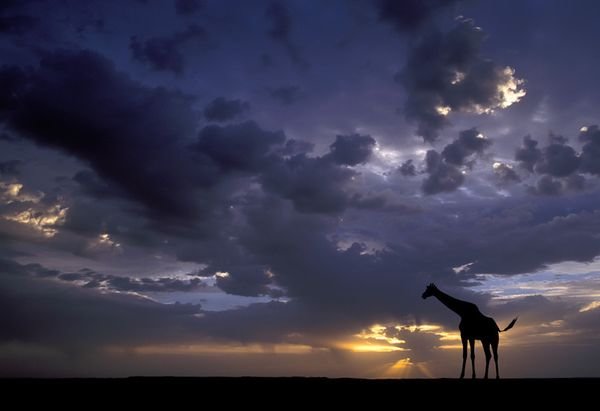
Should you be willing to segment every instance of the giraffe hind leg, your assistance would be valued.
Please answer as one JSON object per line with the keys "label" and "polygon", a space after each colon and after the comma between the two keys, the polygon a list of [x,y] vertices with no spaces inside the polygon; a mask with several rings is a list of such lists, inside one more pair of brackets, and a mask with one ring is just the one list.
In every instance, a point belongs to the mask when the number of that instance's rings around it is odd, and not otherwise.
{"label": "giraffe hind leg", "polygon": [[486,366],[485,367],[485,373],[484,378],[487,379],[488,377],[489,365],[491,357],[492,356],[490,350],[490,342],[487,340],[482,340],[482,345],[485,355]]}
{"label": "giraffe hind leg", "polygon": [[475,379],[476,378],[475,363],[475,344],[474,346],[475,340],[473,339],[469,339],[469,343],[471,351],[471,356],[472,374],[472,378]]}
{"label": "giraffe hind leg", "polygon": [[491,343],[492,347],[493,355],[495,363],[496,371],[496,379],[497,379],[501,378],[499,377],[498,358],[498,347],[499,341],[500,340],[496,339]]}
{"label": "giraffe hind leg", "polygon": [[461,373],[459,378],[461,379],[464,378],[466,361],[467,357],[467,339],[463,337],[461,337],[463,350],[462,363],[462,368]]}

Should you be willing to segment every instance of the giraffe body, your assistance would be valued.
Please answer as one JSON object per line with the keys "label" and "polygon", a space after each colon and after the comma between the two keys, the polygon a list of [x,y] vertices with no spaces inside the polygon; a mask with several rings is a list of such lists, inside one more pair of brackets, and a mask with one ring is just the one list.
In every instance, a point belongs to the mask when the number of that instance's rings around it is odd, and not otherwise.
{"label": "giraffe body", "polygon": [[475,304],[457,299],[439,290],[434,284],[430,284],[426,289],[422,296],[423,299],[434,296],[448,308],[460,316],[461,319],[459,327],[463,349],[463,357],[462,368],[460,378],[464,378],[467,355],[467,342],[470,345],[471,351],[472,378],[476,378],[475,367],[475,340],[480,340],[483,347],[486,359],[485,373],[484,378],[488,378],[489,364],[493,352],[494,361],[496,368],[496,378],[499,378],[498,359],[498,355],[499,333],[510,329],[516,323],[516,317],[504,330],[500,330],[493,318],[483,315]]}

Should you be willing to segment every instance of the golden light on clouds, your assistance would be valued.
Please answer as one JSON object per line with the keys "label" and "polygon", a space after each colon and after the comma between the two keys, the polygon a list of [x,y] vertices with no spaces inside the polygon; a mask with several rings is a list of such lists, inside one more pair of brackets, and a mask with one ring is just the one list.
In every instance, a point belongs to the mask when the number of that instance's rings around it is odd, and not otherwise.
{"label": "golden light on clouds", "polygon": [[505,82],[498,85],[498,96],[500,100],[499,107],[502,108],[506,108],[520,101],[526,94],[526,90],[521,87],[525,80],[514,78],[515,70],[512,68],[507,66],[503,71],[503,75],[505,76]]}
{"label": "golden light on clouds", "polygon": [[59,203],[44,210],[37,210],[30,208],[24,211],[3,216],[4,219],[26,225],[40,232],[46,237],[54,237],[58,231],[56,227],[64,223],[68,211],[68,207],[63,207]]}
{"label": "golden light on clouds", "polygon": [[[249,344],[245,345],[239,344],[191,344],[189,345],[155,345],[139,346],[130,350],[137,354],[144,355],[191,355],[214,354],[306,354],[325,349],[315,348],[309,345],[299,344]],[[117,347],[109,347],[108,351],[116,352],[125,351],[125,349]]]}
{"label": "golden light on clouds", "polygon": [[524,79],[519,79],[514,76],[515,70],[508,66],[501,71],[502,81],[497,86],[493,105],[487,106],[483,106],[479,104],[475,104],[472,108],[467,110],[475,112],[477,114],[491,114],[498,108],[507,108],[521,100],[526,94],[526,90],[522,87],[524,83]]}
{"label": "golden light on clouds", "polygon": [[8,183],[0,181],[0,202],[4,204],[10,204],[16,202],[29,202],[38,203],[44,195],[40,193],[33,194],[24,192],[23,188],[24,188],[23,184],[15,182],[13,183]]}
{"label": "golden light on clouds", "polygon": [[451,107],[447,106],[436,106],[435,109],[437,113],[438,114],[444,116],[448,116],[452,110]]}
{"label": "golden light on clouds", "polygon": [[444,349],[455,348],[454,344],[448,343],[461,340],[459,332],[448,332],[438,325],[432,324],[410,325],[402,325],[394,324],[386,325],[376,324],[352,336],[360,340],[355,342],[347,342],[338,344],[339,348],[346,349],[355,352],[380,352],[411,351],[410,346],[407,346],[407,341],[399,337],[401,333],[418,333],[432,334],[436,336],[442,344],[435,348]]}
{"label": "golden light on clouds", "polygon": [[101,233],[94,239],[89,242],[88,247],[89,251],[102,252],[111,252],[120,253],[123,251],[120,243],[114,240],[112,236],[108,233]]}
{"label": "golden light on clouds", "polygon": [[354,352],[361,353],[386,353],[398,351],[407,351],[407,349],[405,348],[385,344],[367,343],[357,343],[341,344],[340,347]]}
{"label": "golden light on clouds", "polygon": [[594,301],[586,305],[579,310],[579,312],[585,312],[594,310],[600,308],[600,301]]}
{"label": "golden light on clouds", "polygon": [[389,337],[385,335],[385,330],[386,332],[387,327],[382,325],[375,325],[366,330],[363,330],[359,333],[354,336],[358,337],[358,338],[367,340],[370,339],[374,340],[383,341],[389,344],[404,344],[406,341],[399,339],[395,337]]}

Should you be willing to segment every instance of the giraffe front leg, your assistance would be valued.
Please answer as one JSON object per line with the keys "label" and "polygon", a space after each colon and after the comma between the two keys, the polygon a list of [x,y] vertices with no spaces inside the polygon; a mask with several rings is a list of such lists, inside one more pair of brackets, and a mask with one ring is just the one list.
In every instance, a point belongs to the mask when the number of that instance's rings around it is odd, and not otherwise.
{"label": "giraffe front leg", "polygon": [[473,339],[469,339],[469,343],[471,351],[471,355],[472,373],[472,378],[474,379],[476,378],[475,365],[475,348],[474,344],[475,340]]}
{"label": "giraffe front leg", "polygon": [[466,361],[467,357],[467,340],[466,338],[462,338],[463,353],[462,360],[462,368],[461,373],[459,378],[462,379],[464,378]]}
{"label": "giraffe front leg", "polygon": [[484,378],[487,379],[488,378],[489,364],[491,359],[490,344],[488,341],[482,341],[482,345],[484,350],[486,363],[485,372]]}

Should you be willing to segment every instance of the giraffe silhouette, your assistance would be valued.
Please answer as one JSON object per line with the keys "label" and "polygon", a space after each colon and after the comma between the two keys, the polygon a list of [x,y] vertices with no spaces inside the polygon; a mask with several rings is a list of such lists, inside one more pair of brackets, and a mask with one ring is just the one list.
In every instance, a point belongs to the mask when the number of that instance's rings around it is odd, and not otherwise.
{"label": "giraffe silhouette", "polygon": [[476,378],[475,367],[475,340],[481,340],[486,359],[485,373],[484,378],[488,378],[489,363],[491,358],[490,347],[493,353],[496,370],[496,378],[499,379],[498,360],[498,355],[499,333],[506,331],[512,328],[516,322],[518,317],[512,320],[510,324],[504,329],[500,330],[494,319],[483,315],[475,304],[457,299],[443,292],[437,288],[435,284],[432,283],[427,286],[425,291],[422,295],[423,300],[434,295],[441,303],[461,317],[459,328],[461,335],[463,354],[462,368],[460,378],[464,378],[467,355],[467,340],[469,343],[471,351],[472,378]]}

